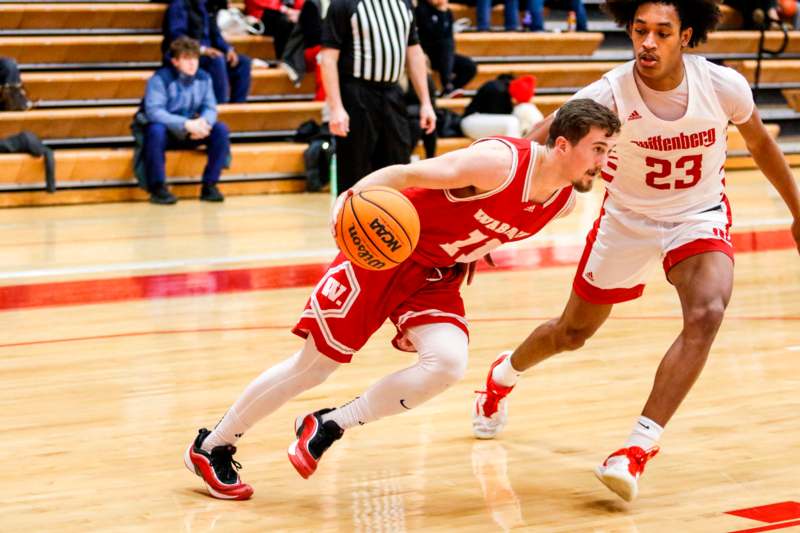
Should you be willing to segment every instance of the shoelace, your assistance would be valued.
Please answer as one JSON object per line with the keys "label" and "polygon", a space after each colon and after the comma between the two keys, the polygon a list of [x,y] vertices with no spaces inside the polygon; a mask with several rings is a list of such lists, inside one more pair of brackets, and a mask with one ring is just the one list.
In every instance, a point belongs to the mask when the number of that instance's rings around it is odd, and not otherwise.
{"label": "shoelace", "polygon": [[639,473],[643,473],[646,462],[657,454],[660,450],[659,446],[655,446],[646,452],[641,448],[635,447],[626,454],[631,461],[636,463],[636,468]]}
{"label": "shoelace", "polygon": [[223,472],[225,478],[232,478],[238,476],[235,471],[243,469],[241,464],[232,458],[232,455],[236,453],[236,447],[232,445],[218,446],[212,450],[210,463],[211,462],[212,467],[219,467]]}
{"label": "shoelace", "polygon": [[487,389],[488,390],[476,390],[473,392],[480,394],[484,394],[486,398],[483,404],[483,411],[485,416],[491,417],[498,409],[499,402],[502,398],[493,392]]}

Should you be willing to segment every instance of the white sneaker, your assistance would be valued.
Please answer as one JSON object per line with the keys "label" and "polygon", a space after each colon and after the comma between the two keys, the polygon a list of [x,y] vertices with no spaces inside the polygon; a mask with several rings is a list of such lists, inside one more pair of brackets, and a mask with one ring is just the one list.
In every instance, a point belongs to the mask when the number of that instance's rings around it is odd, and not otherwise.
{"label": "white sneaker", "polygon": [[508,417],[508,407],[506,397],[514,387],[504,387],[495,383],[492,378],[492,370],[505,359],[511,356],[512,352],[507,351],[500,354],[491,366],[487,375],[486,390],[475,392],[479,395],[475,399],[472,418],[473,435],[479,439],[491,439],[498,435],[506,425]]}
{"label": "white sneaker", "polygon": [[595,474],[600,481],[624,500],[630,502],[638,496],[638,481],[648,460],[655,456],[659,451],[660,447],[656,446],[646,451],[637,446],[623,448],[610,455],[602,464],[595,468]]}

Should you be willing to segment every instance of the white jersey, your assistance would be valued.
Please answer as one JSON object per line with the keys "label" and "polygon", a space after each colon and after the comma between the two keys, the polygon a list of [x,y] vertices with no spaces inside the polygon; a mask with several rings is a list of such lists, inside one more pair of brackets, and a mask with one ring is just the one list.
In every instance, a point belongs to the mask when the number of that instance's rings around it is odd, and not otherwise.
{"label": "white jersey", "polygon": [[609,195],[616,205],[656,220],[677,222],[689,219],[727,217],[727,207],[720,209],[724,194],[724,164],[726,159],[728,114],[722,107],[713,86],[709,71],[709,63],[702,57],[687,54],[683,56],[688,94],[688,100],[685,114],[675,120],[664,120],[655,115],[644,102],[634,77],[634,60],[607,72],[604,78],[609,84],[622,125],[620,137],[603,173]]}

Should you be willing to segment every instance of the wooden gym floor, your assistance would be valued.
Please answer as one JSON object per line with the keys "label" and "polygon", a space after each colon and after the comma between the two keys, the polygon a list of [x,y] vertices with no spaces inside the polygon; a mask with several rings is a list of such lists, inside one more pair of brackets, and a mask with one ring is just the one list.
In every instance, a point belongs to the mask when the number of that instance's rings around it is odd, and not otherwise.
{"label": "wooden gym floor", "polygon": [[182,453],[200,426],[212,426],[251,378],[300,347],[290,330],[322,265],[332,257],[333,245],[326,228],[328,199],[322,195],[231,197],[223,206],[184,201],[171,208],[140,203],[0,210],[0,356],[3,468],[1,530],[5,531],[431,531],[654,532],[732,532],[800,528],[799,461],[800,258],[787,235],[788,212],[758,172],[737,170],[728,176],[738,250],[734,296],[704,374],[664,434],[662,453],[647,466],[638,501],[626,505],[595,480],[591,468],[623,443],[647,395],[659,359],[680,329],[679,302],[662,275],[656,272],[642,299],[617,307],[605,327],[583,350],[550,360],[528,375],[512,395],[510,425],[497,441],[474,441],[469,427],[473,390],[480,387],[489,363],[501,349],[513,348],[539,321],[559,314],[566,298],[584,233],[597,214],[601,190],[586,196],[574,214],[518,248],[498,254],[502,269],[481,271],[474,285],[464,290],[472,332],[470,368],[465,380],[417,410],[350,431],[327,453],[313,478],[303,481],[285,459],[295,415],[346,402],[384,374],[411,363],[414,357],[389,348],[390,328],[384,327],[358,356],[319,387],[295,399],[251,430],[238,446],[243,478],[255,487],[254,499],[244,502],[214,501],[182,464]]}

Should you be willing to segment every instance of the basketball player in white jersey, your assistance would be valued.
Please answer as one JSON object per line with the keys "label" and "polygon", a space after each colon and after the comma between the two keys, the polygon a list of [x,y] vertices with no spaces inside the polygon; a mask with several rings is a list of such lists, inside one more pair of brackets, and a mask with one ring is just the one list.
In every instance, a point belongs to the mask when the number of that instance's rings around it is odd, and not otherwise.
{"label": "basketball player in white jersey", "polygon": [[[606,486],[628,502],[635,498],[645,463],[659,451],[658,442],[663,429],[693,385],[705,363],[731,295],[733,278],[733,254],[729,231],[731,215],[724,188],[724,165],[726,157],[726,129],[730,121],[738,127],[756,163],[784,200],[794,219],[791,229],[794,240],[800,244],[800,203],[796,182],[776,142],[768,134],[755,107],[747,80],[733,70],[684,52],[704,40],[720,18],[715,0],[608,0],[604,7],[620,26],[627,28],[633,43],[635,59],[610,71],[600,80],[579,91],[574,98],[591,98],[617,112],[623,125],[619,141],[602,174],[607,184],[607,195],[597,221],[589,235],[563,315],[539,326],[514,352],[501,353],[490,368],[485,391],[478,394],[474,406],[473,431],[477,438],[494,438],[507,421],[507,397],[522,372],[557,353],[580,348],[606,320],[614,304],[638,298],[650,273],[660,265],[681,299],[683,329],[663,357],[650,394],[627,442],[596,468],[595,473]],[[541,138],[552,116],[531,133],[533,139]]]}

